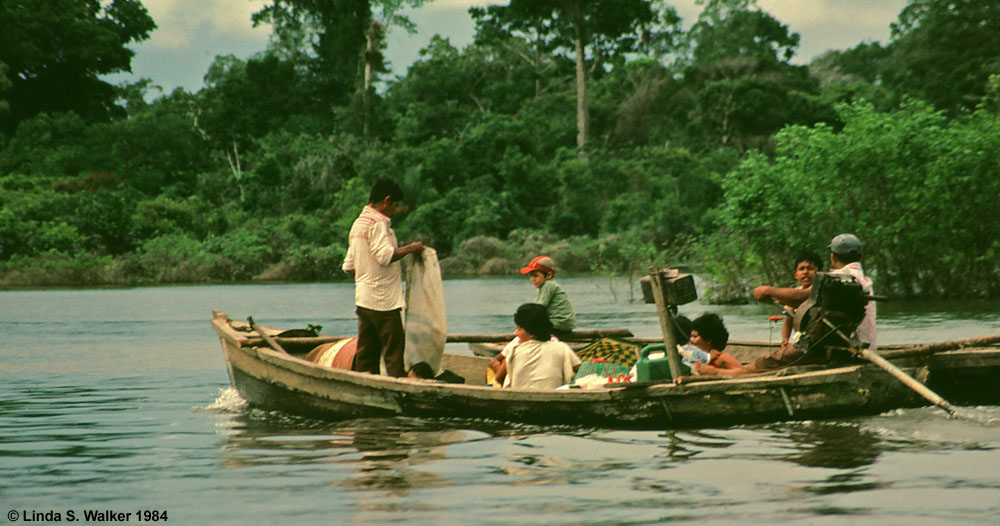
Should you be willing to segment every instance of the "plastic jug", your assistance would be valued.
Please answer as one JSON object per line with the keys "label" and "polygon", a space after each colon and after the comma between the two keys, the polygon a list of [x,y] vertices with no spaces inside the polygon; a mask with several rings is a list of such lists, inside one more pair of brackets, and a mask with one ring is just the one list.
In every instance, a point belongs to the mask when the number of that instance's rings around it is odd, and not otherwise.
{"label": "plastic jug", "polygon": [[657,344],[644,347],[640,352],[640,357],[636,364],[636,373],[637,381],[655,381],[662,380],[667,381],[672,379],[668,358],[663,344]]}

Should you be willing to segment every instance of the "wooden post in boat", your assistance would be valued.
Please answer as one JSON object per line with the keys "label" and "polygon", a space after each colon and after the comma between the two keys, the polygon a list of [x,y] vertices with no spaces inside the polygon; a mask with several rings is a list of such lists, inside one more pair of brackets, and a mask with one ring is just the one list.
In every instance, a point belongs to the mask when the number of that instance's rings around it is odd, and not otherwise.
{"label": "wooden post in boat", "polygon": [[660,269],[650,266],[649,271],[651,282],[651,287],[663,335],[663,340],[668,359],[668,362],[672,377],[675,382],[682,376],[681,360],[677,348],[677,343],[674,334],[674,321],[663,295],[663,278]]}
{"label": "wooden post in boat", "polygon": [[282,353],[289,354],[281,345],[263,330],[256,325],[252,317],[248,317],[247,320],[251,328],[258,333],[265,342],[273,349]]}

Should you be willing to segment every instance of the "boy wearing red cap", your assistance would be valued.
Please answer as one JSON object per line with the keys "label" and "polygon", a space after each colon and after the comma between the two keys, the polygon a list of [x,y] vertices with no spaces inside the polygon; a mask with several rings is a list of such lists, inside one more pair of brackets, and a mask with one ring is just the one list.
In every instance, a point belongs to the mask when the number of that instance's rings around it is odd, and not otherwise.
{"label": "boy wearing red cap", "polygon": [[571,332],[576,326],[575,312],[567,294],[553,278],[556,271],[554,261],[548,256],[537,256],[528,265],[520,270],[520,274],[527,274],[531,282],[536,288],[536,296],[534,302],[546,308],[555,333]]}

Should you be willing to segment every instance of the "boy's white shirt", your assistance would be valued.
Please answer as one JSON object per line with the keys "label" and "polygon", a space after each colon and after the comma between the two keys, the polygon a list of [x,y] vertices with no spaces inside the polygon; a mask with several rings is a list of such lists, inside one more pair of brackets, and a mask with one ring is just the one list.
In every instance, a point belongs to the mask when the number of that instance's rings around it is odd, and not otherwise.
{"label": "boy's white shirt", "polygon": [[519,389],[554,389],[571,381],[575,373],[574,368],[581,363],[580,358],[564,343],[557,340],[540,341],[530,340],[511,346],[510,352],[506,355],[507,371],[503,387]]}

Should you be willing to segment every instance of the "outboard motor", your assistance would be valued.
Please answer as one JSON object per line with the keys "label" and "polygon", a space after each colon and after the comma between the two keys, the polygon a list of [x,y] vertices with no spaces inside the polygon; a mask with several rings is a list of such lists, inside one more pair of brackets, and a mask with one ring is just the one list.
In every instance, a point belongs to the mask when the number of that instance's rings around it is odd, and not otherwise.
{"label": "outboard motor", "polygon": [[865,317],[867,303],[873,300],[852,276],[841,274],[817,273],[812,286],[810,296],[796,311],[794,319],[794,328],[801,334],[795,345],[807,355],[825,354],[825,362],[839,362],[852,361],[853,355],[849,349],[859,349],[862,345],[857,335],[856,330]]}

